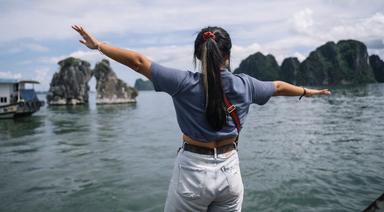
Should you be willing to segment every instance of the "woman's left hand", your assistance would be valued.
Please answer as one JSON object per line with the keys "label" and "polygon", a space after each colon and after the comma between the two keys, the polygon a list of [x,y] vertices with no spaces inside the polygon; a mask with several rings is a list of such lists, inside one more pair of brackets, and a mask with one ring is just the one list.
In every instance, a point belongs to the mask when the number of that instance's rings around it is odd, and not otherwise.
{"label": "woman's left hand", "polygon": [[318,90],[314,89],[306,89],[306,95],[304,96],[309,97],[317,95],[329,95],[332,93],[327,89]]}
{"label": "woman's left hand", "polygon": [[77,25],[73,25],[72,28],[80,34],[83,38],[84,39],[79,40],[80,42],[86,46],[91,49],[98,49],[98,47],[100,43],[97,39],[85,30],[84,30],[82,26]]}

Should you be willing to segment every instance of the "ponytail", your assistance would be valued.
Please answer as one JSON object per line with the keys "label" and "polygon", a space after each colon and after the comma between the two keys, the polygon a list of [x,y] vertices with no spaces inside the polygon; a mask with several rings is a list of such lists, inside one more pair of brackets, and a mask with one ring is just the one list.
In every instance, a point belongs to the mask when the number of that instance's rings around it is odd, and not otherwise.
{"label": "ponytail", "polygon": [[[201,61],[202,79],[204,87],[206,117],[209,124],[216,131],[221,130],[226,123],[226,113],[225,104],[223,101],[224,94],[222,86],[221,73],[221,68],[223,68],[225,61],[225,57],[229,57],[229,51],[231,47],[229,36],[222,28],[212,28],[208,27],[200,32],[195,42],[195,48],[194,61],[196,65],[196,57]],[[228,46],[228,39],[229,41],[229,49]]]}

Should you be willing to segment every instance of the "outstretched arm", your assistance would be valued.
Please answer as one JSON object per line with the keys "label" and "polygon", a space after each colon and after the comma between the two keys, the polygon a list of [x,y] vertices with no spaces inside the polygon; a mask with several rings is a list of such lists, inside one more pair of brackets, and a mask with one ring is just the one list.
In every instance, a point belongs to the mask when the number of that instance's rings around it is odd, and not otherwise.
{"label": "outstretched arm", "polygon": [[125,49],[114,47],[113,46],[99,41],[93,36],[89,33],[81,26],[77,25],[73,25],[72,28],[80,34],[84,38],[80,42],[90,49],[97,49],[105,55],[114,60],[129,67],[139,73],[144,75],[149,79],[151,79],[151,75],[150,70],[151,62],[148,58],[141,54],[137,52]]}
{"label": "outstretched arm", "polygon": [[309,89],[301,87],[296,86],[282,81],[274,81],[275,88],[276,88],[274,93],[273,96],[302,96],[304,93],[306,97],[308,97],[316,95],[329,95],[332,93],[327,89],[318,90],[314,89]]}

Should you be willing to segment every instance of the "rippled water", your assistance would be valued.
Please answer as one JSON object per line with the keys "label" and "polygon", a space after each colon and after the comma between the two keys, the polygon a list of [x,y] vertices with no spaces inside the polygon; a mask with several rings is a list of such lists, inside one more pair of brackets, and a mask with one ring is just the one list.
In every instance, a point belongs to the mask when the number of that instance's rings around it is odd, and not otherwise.
{"label": "rippled water", "polygon": [[[152,92],[140,92],[137,105],[123,105],[95,106],[94,101],[88,106],[66,107],[46,107],[31,117],[13,120],[0,120],[0,211],[162,211],[166,195],[177,147],[180,146],[181,134],[178,128],[171,98],[165,94]],[[240,138],[240,159],[245,191],[243,211],[361,211],[384,192],[384,84],[373,84],[365,86],[333,88],[333,95],[329,97],[307,98],[300,101],[294,97],[274,97],[264,106],[252,106]]]}

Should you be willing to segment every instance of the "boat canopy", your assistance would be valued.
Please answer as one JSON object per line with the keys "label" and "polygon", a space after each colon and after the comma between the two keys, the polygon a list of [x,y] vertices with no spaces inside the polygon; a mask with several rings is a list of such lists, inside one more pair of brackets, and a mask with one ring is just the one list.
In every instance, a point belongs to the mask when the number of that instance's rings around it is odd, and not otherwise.
{"label": "boat canopy", "polygon": [[0,84],[14,84],[23,83],[28,84],[26,83],[33,84],[41,84],[37,81],[33,80],[20,80],[14,79],[0,78]]}
{"label": "boat canopy", "polygon": [[33,80],[22,80],[17,82],[21,83],[25,83],[36,84],[41,84],[37,81]]}
{"label": "boat canopy", "polygon": [[20,92],[20,97],[26,101],[38,101],[38,98],[34,90],[32,89],[22,89]]}

